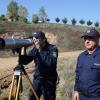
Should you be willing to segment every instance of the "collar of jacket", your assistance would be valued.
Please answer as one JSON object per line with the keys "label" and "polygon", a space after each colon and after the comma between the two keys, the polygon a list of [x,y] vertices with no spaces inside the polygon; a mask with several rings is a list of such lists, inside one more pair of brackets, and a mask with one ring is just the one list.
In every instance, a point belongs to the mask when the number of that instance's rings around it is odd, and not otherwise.
{"label": "collar of jacket", "polygon": [[[96,49],[91,55],[94,57],[99,54],[97,53],[100,53],[100,48],[99,45]],[[90,55],[87,49],[84,53],[86,55]]]}
{"label": "collar of jacket", "polygon": [[40,49],[43,50],[47,49],[48,45],[48,42],[45,42],[45,45]]}

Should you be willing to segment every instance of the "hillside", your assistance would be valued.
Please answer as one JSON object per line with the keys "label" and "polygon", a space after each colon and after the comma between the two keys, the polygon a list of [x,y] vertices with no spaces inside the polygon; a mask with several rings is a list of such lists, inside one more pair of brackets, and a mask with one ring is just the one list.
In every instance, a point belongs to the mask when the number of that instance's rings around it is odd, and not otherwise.
{"label": "hillside", "polygon": [[[60,52],[59,53],[57,67],[58,74],[60,78],[59,84],[57,86],[57,90],[56,92],[57,96],[57,100],[72,100],[73,90],[75,74],[76,61],[77,57],[80,53],[83,48],[83,46],[82,41],[80,37],[82,34],[87,28],[88,27],[76,26],[67,25],[59,24],[32,24],[14,23],[0,23],[0,34],[1,38],[7,38],[13,35],[15,36],[26,37],[30,36],[32,32],[34,32],[38,30],[45,32],[49,42],[56,44],[58,47]],[[11,50],[7,50],[7,52],[3,50],[0,50],[0,100],[7,100],[10,86],[11,80],[13,74],[13,70],[18,62],[18,57],[11,52]],[[28,82],[27,82],[24,77],[23,84],[23,88],[24,90],[22,94],[21,92],[21,100],[27,100],[28,96],[29,86]],[[27,71],[31,79],[32,79],[33,74],[32,73],[34,68],[34,64],[33,62],[28,65],[24,67]],[[73,51],[71,52],[65,52],[67,51]],[[9,54],[10,52],[10,56]],[[77,50],[79,51],[76,51]],[[14,57],[11,57],[12,56]]]}
{"label": "hillside", "polygon": [[57,45],[59,49],[59,51],[64,51],[64,52],[68,51],[72,51],[79,50],[83,49],[82,41],[80,37],[83,32],[87,29],[87,27],[79,26],[66,25],[62,24],[33,24],[17,23],[11,23],[5,22],[7,23],[0,23],[0,33],[1,37],[7,37],[12,35],[27,36],[27,37],[31,35],[32,32],[40,30],[41,31],[45,32],[47,37],[49,41]]}

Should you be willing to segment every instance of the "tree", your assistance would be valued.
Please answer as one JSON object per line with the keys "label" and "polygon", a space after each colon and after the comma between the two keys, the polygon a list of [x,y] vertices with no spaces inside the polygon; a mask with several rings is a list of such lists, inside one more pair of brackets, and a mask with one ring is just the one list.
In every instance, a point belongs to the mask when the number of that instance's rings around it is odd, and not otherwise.
{"label": "tree", "polygon": [[95,27],[99,27],[99,22],[96,22],[94,23]]}
{"label": "tree", "polygon": [[26,7],[25,9],[25,7],[21,5],[18,9],[18,16],[19,16],[18,20],[22,22],[26,22],[25,23],[28,21],[27,18],[28,12]]}
{"label": "tree", "polygon": [[12,1],[11,1],[8,6],[7,8],[8,16],[11,20],[11,21],[15,21],[16,17],[18,17],[18,6],[16,2]]}
{"label": "tree", "polygon": [[38,23],[39,19],[38,15],[34,14],[32,17],[32,22],[34,23]]}
{"label": "tree", "polygon": [[88,26],[92,25],[93,22],[89,20],[88,22],[87,20],[87,24]]}
{"label": "tree", "polygon": [[4,14],[3,13],[0,17],[0,22],[7,20],[6,19]]}
{"label": "tree", "polygon": [[78,22],[83,25],[84,23],[85,25],[85,21],[82,19]]}
{"label": "tree", "polygon": [[45,8],[42,6],[39,10],[39,19],[41,22],[45,22],[47,17],[47,15],[45,11]]}
{"label": "tree", "polygon": [[66,24],[68,20],[66,19],[68,18],[64,18],[63,20],[62,18],[62,22],[65,24]]}
{"label": "tree", "polygon": [[18,9],[18,15],[22,17],[27,18],[28,12],[26,7],[25,9],[25,7],[21,5]]}
{"label": "tree", "polygon": [[27,23],[28,22],[27,18],[20,16],[19,15],[17,20],[16,18],[16,21],[23,22]]}
{"label": "tree", "polygon": [[46,18],[46,22],[50,23],[48,22],[50,22],[50,19],[48,18]]}
{"label": "tree", "polygon": [[56,16],[55,20],[58,24],[60,21],[61,20],[57,17]]}
{"label": "tree", "polygon": [[71,21],[73,26],[74,25],[77,23],[77,22],[75,18],[74,17]]}

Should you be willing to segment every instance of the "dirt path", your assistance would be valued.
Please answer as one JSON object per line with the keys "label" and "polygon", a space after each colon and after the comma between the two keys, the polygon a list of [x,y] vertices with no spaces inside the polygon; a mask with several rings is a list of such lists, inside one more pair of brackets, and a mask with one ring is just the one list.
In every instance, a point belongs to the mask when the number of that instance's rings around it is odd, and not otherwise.
{"label": "dirt path", "polygon": [[[13,73],[13,69],[15,68],[18,63],[18,57],[12,57],[8,58],[0,58],[0,79],[2,79],[4,77]],[[31,66],[30,65],[32,66],[32,63],[31,63],[27,66]]]}
{"label": "dirt path", "polygon": [[82,51],[74,51],[70,52],[60,52],[59,54],[59,58],[64,57],[70,57],[79,55]]}
{"label": "dirt path", "polygon": [[[18,63],[18,57],[11,57],[7,58],[0,58],[0,86],[2,89],[8,87],[11,82],[12,77],[13,73],[13,69],[15,68]],[[32,72],[33,67],[32,69],[33,65],[31,62],[30,64],[24,67],[27,69],[29,70],[28,71]],[[28,68],[28,66],[30,66],[29,69]]]}

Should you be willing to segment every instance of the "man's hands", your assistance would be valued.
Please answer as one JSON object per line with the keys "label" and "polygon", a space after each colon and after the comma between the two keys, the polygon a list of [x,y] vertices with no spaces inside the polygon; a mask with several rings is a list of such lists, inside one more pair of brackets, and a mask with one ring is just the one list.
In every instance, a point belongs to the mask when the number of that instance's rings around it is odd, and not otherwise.
{"label": "man's hands", "polygon": [[75,100],[79,100],[79,93],[80,92],[76,91],[74,93],[73,99]]}
{"label": "man's hands", "polygon": [[40,48],[40,42],[38,38],[37,40],[34,36],[33,38],[33,42],[35,47],[39,50]]}
{"label": "man's hands", "polygon": [[22,47],[21,50],[21,55],[26,55],[26,47]]}

